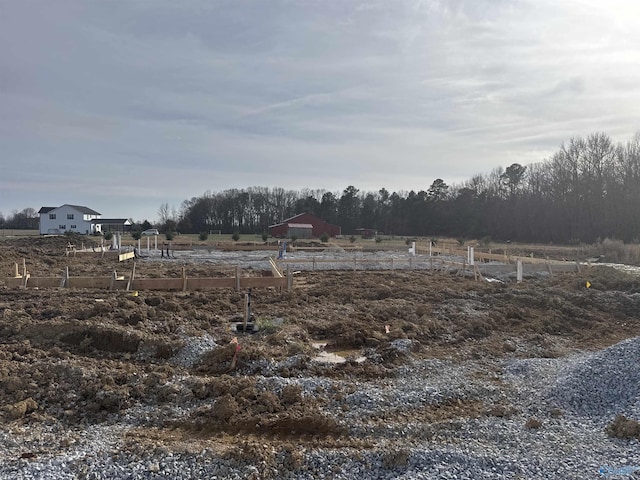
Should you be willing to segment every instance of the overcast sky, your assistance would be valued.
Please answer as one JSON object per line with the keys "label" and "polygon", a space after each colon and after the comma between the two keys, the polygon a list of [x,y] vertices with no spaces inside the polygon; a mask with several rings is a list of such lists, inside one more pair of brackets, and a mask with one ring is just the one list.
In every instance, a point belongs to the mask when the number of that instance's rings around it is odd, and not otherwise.
{"label": "overcast sky", "polygon": [[437,177],[451,185],[515,162],[527,164],[545,160],[567,139],[601,131],[624,143],[640,129],[640,7],[638,0],[395,0],[364,1],[232,0],[0,0],[0,211],[6,216],[16,210],[69,203],[89,206],[106,216],[156,221],[161,203],[179,208],[183,200],[211,191],[254,186],[325,189],[339,193],[350,184],[361,190],[426,190]]}

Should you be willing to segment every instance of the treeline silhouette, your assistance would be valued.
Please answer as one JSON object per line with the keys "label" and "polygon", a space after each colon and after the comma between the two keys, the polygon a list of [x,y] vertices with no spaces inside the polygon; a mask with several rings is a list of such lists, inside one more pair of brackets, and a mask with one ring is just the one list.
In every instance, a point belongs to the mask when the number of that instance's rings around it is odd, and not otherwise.
{"label": "treeline silhouette", "polygon": [[167,227],[175,226],[181,232],[197,233],[218,230],[223,232],[256,233],[267,231],[268,227],[298,213],[311,212],[327,221],[341,226],[344,235],[354,234],[357,228],[370,228],[387,235],[414,236],[450,236],[456,238],[484,238],[519,241],[564,243],[593,242],[607,238],[637,242],[640,237],[640,132],[627,142],[615,144],[605,133],[594,133],[585,138],[572,138],[547,160],[525,166],[515,163],[504,169],[499,167],[488,174],[478,174],[462,184],[449,186],[441,179],[436,179],[426,190],[390,192],[384,187],[377,191],[361,191],[351,184],[341,192],[303,189],[298,191],[279,188],[257,187],[212,192],[184,201],[178,218],[171,218],[166,205],[160,221]]}

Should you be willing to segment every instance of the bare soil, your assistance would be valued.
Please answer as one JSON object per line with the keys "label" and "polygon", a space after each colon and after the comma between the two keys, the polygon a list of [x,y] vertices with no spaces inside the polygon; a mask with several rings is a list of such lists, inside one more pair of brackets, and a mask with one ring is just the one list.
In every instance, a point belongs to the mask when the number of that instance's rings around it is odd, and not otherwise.
{"label": "bare soil", "polygon": [[[638,316],[640,280],[607,267],[592,267],[581,272],[518,284],[480,282],[448,274],[422,271],[330,272],[304,272],[297,276],[294,291],[253,290],[253,313],[264,328],[252,335],[231,331],[230,321],[243,313],[244,293],[226,289],[188,292],[137,292],[67,289],[10,289],[3,286],[2,277],[14,275],[14,262],[25,260],[33,275],[58,275],[68,266],[74,275],[109,275],[114,268],[125,268],[110,256],[64,256],[65,238],[6,239],[0,245],[0,428],[17,431],[22,427],[58,422],[72,432],[92,424],[123,422],[134,406],[150,407],[153,417],[124,432],[126,448],[198,451],[205,446],[226,455],[254,456],[268,463],[276,450],[287,454],[293,470],[300,462],[298,447],[328,446],[366,448],[376,445],[375,435],[349,435],[347,427],[325,411],[328,404],[334,405],[350,392],[319,389],[313,397],[303,395],[295,383],[278,391],[263,391],[255,386],[269,364],[277,370],[267,373],[285,378],[365,379],[382,382],[397,367],[425,358],[486,362],[486,381],[494,381],[493,361],[508,357],[560,357],[579,350],[600,349],[640,333]],[[401,422],[408,417],[436,426],[459,418],[510,415],[510,405],[486,404],[480,398],[461,401],[448,401],[422,408],[390,411],[383,422]],[[175,362],[176,355],[193,340],[209,336],[218,345],[190,364]],[[180,263],[142,260],[136,274],[150,276],[179,276]],[[317,352],[312,342],[327,342],[326,349],[348,356],[348,361],[329,366],[312,361]],[[225,274],[212,264],[189,266],[193,275],[212,276]],[[50,448],[61,449],[75,441],[73,432],[53,440]],[[412,340],[406,353],[390,345],[396,339]],[[161,412],[184,405],[186,414],[180,418]],[[401,450],[385,459],[390,465],[404,462]],[[378,360],[357,362],[359,354]],[[372,417],[371,424],[383,421]]]}

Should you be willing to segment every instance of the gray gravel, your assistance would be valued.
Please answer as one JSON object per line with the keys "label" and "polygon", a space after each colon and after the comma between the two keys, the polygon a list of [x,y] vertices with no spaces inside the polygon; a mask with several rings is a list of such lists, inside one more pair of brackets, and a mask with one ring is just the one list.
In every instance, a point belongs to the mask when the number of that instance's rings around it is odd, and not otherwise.
{"label": "gray gravel", "polygon": [[[184,409],[167,406],[155,411],[150,407],[134,407],[118,424],[107,422],[79,431],[66,431],[60,424],[43,422],[36,427],[0,431],[0,479],[176,479],[199,478],[242,479],[247,478],[352,479],[375,478],[402,479],[565,479],[604,478],[598,471],[607,467],[610,478],[630,478],[628,474],[614,475],[610,472],[628,472],[640,465],[640,445],[638,441],[612,439],[605,434],[605,426],[618,413],[625,413],[637,419],[640,371],[637,367],[640,338],[633,338],[596,353],[574,355],[558,359],[527,359],[492,362],[488,360],[462,363],[434,359],[417,361],[393,370],[392,375],[377,380],[348,382],[324,377],[281,378],[274,374],[281,365],[273,364],[269,373],[258,378],[260,388],[277,392],[289,384],[301,385],[303,396],[312,396],[320,389],[345,393],[342,401],[332,400],[324,408],[326,413],[348,428],[352,436],[367,438],[370,445],[364,449],[300,449],[300,464],[292,467],[285,452],[276,450],[271,465],[257,460],[222,457],[210,449],[194,454],[180,454],[161,449],[145,451],[124,447],[123,433],[145,418],[180,417],[201,405],[195,400]],[[411,411],[458,400],[481,400],[485,406],[509,405],[513,410],[506,416],[481,415],[477,418],[458,417],[435,424],[424,423],[406,414],[405,420],[384,422],[385,416],[397,411]],[[203,352],[216,346],[212,338],[191,339],[172,361],[180,365],[192,365]],[[400,340],[393,345],[400,351],[410,352],[410,344]],[[540,428],[526,428],[525,423],[533,417],[541,422]],[[34,452],[33,458],[21,458],[25,452]],[[55,448],[65,438],[67,448]],[[178,384],[186,379],[176,378]]]}

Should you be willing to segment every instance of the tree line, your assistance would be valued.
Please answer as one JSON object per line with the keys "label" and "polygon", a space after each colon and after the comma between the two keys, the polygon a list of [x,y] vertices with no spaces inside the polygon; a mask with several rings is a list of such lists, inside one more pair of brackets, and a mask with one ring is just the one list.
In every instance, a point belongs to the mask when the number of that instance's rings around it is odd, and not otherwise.
{"label": "tree line", "polygon": [[605,133],[595,133],[583,138],[572,138],[548,159],[524,166],[516,162],[504,169],[500,167],[487,174],[479,174],[460,184],[449,186],[441,179],[436,179],[426,190],[389,192],[385,187],[377,191],[362,191],[350,184],[341,193],[322,190],[286,190],[282,188],[254,187],[211,192],[184,201],[179,211],[172,214],[165,203],[160,210],[161,227],[175,227],[178,231],[196,233],[214,231],[248,233],[266,232],[269,226],[300,213],[309,212],[340,226],[344,235],[355,234],[358,228],[375,229],[381,234],[405,236],[451,236],[455,238],[489,238],[518,241],[568,243],[584,242],[589,243],[606,238],[613,238],[627,242],[639,241],[640,231],[640,132],[626,143],[615,143]]}
{"label": "tree line", "polygon": [[32,208],[26,208],[19,212],[15,211],[6,217],[0,211],[0,229],[38,229],[39,225],[39,218],[37,212]]}
{"label": "tree line", "polygon": [[[223,233],[266,233],[269,226],[300,213],[310,212],[333,224],[339,225],[345,235],[356,234],[358,228],[372,229],[386,235],[411,236],[449,236],[455,238],[480,238],[547,243],[591,243],[608,238],[631,242],[640,241],[640,132],[626,143],[614,143],[606,133],[594,133],[585,138],[575,137],[566,142],[548,159],[524,166],[516,162],[504,169],[499,167],[487,174],[478,174],[460,184],[448,186],[441,178],[435,179],[425,190],[389,192],[385,187],[375,191],[362,191],[350,184],[341,193],[321,189],[286,190],[282,188],[256,187],[210,192],[184,201],[178,211],[166,204],[160,206],[158,228],[165,232],[200,233],[219,231]],[[0,228],[37,228],[37,215],[33,209],[26,209],[5,218],[0,213]],[[142,226],[148,228],[152,225],[146,221]]]}

